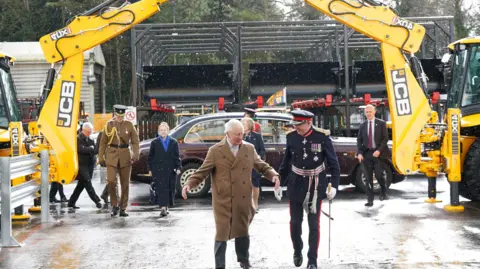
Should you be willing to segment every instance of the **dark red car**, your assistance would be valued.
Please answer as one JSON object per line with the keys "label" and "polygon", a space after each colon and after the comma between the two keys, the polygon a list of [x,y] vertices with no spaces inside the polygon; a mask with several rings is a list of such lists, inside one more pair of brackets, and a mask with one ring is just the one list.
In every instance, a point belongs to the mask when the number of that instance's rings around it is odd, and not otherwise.
{"label": "dark red car", "polygon": [[[209,114],[195,117],[171,130],[170,135],[179,142],[180,152],[183,169],[177,180],[177,191],[179,192],[189,177],[202,163],[210,146],[218,142],[224,138],[224,125],[231,119],[241,119],[244,114],[240,112],[233,112],[229,113],[221,113]],[[286,133],[290,130],[285,126],[291,119],[291,115],[286,113],[266,113],[258,112],[257,119],[262,127],[262,131],[266,152],[266,161],[277,170],[283,158],[286,144]],[[360,191],[365,191],[365,178],[355,157],[356,151],[356,138],[338,137],[331,136],[340,165],[341,173],[341,185],[355,185]],[[147,167],[150,144],[153,139],[140,142],[140,158],[132,167],[132,180],[147,183],[152,181]],[[404,176],[397,174],[391,163],[384,170],[384,176],[388,185],[402,181]],[[206,179],[197,189],[191,190],[190,197],[204,197],[210,190],[210,179]],[[261,184],[264,191],[272,186],[270,182],[264,179]],[[378,183],[374,188],[379,189]],[[281,186],[285,186],[284,181]]]}

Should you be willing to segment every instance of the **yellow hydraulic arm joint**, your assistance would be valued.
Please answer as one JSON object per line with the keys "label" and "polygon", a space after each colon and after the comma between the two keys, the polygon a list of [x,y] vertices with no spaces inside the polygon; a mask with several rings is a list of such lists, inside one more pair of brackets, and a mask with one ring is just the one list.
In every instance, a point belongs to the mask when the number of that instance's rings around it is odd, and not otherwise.
{"label": "yellow hydraulic arm joint", "polygon": [[50,180],[68,184],[74,180],[78,169],[77,154],[77,142],[76,137],[80,100],[80,93],[84,60],[83,52],[91,48],[101,44],[119,35],[158,12],[160,5],[168,0],[144,0],[131,4],[125,4],[119,7],[103,8],[94,14],[87,16],[77,16],[64,28],[44,36],[39,40],[46,60],[51,63],[62,61],[63,66],[44,104],[38,120],[38,131],[45,137],[53,151],[52,155],[56,168],[50,170],[54,172]]}

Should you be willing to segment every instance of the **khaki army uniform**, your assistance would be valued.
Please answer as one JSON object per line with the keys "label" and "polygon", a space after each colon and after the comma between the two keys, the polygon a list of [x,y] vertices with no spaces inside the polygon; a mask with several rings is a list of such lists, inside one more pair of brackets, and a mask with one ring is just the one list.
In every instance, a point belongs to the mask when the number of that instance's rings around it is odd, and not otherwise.
{"label": "khaki army uniform", "polygon": [[[114,119],[105,124],[104,135],[101,137],[99,149],[99,164],[105,163],[107,167],[107,181],[112,207],[116,207],[120,206],[120,210],[124,212],[127,208],[129,195],[129,186],[131,171],[131,166],[134,161],[138,160],[139,156],[139,137],[137,131],[134,126],[130,121],[125,121],[119,122]],[[117,172],[120,176],[121,193],[120,204],[118,206],[117,188]],[[132,153],[129,148],[130,142],[132,146]]]}

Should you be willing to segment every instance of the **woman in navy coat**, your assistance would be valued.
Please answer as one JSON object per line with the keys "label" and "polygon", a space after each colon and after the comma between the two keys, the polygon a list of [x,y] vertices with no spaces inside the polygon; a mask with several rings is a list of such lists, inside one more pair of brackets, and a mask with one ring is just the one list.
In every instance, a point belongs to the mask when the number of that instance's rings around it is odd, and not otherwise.
{"label": "woman in navy coat", "polygon": [[168,135],[169,131],[169,127],[166,122],[162,122],[158,128],[158,137],[151,142],[150,150],[148,160],[148,166],[154,180],[155,185],[156,203],[161,208],[161,212],[160,216],[166,216],[168,213],[168,208],[174,205],[174,201],[176,180],[176,175],[180,174],[181,168],[181,162],[180,160],[178,143],[175,139]]}

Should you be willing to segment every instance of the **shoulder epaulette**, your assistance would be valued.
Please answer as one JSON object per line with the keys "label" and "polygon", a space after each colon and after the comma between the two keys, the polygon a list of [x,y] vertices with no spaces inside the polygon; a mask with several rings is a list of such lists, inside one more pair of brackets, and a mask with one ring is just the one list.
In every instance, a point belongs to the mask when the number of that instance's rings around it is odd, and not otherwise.
{"label": "shoulder epaulette", "polygon": [[313,125],[313,129],[326,135],[327,136],[331,135],[330,134],[330,130],[324,129],[314,126]]}

